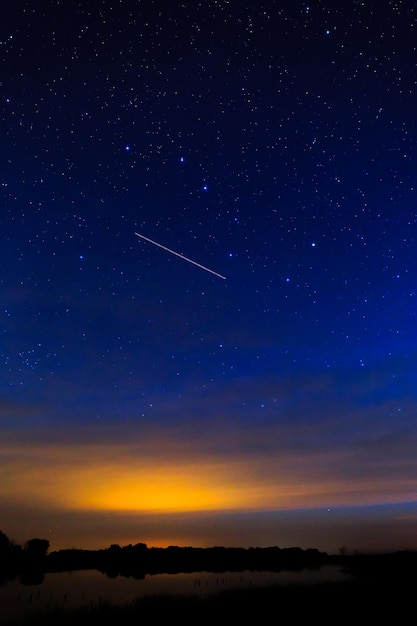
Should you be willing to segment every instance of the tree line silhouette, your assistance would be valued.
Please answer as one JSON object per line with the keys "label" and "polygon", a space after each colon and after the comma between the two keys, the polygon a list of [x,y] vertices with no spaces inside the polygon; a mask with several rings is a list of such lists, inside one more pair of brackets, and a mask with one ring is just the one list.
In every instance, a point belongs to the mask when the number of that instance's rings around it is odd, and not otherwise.
{"label": "tree line silhouette", "polygon": [[47,553],[49,549],[49,541],[45,539],[35,538],[29,540],[22,546],[9,539],[5,533],[0,530],[0,584],[3,584],[19,575],[22,582],[28,584],[34,584],[43,581],[43,574],[47,565]]}
{"label": "tree line silhouette", "polygon": [[115,543],[106,548],[97,550],[75,549],[65,549],[49,552],[49,540],[40,538],[29,539],[22,547],[9,539],[4,532],[0,531],[0,585],[19,576],[20,581],[26,584],[40,584],[46,573],[94,569],[101,572],[111,579],[120,576],[142,579],[149,574],[168,574],[202,572],[214,572],[265,571],[276,572],[287,570],[317,569],[324,565],[335,564],[351,572],[354,576],[372,579],[389,576],[402,577],[410,571],[417,572],[417,553],[412,551],[403,551],[386,554],[348,554],[346,548],[341,548],[338,555],[333,555],[314,549],[303,549],[299,547],[281,548],[276,546],[264,548],[253,547],[243,548],[223,547],[219,546],[204,548],[170,546],[166,548],[149,547],[144,543],[131,544],[122,547]]}
{"label": "tree line silhouette", "polygon": [[279,571],[283,569],[299,570],[306,568],[317,568],[328,562],[330,558],[327,553],[312,549],[270,547],[266,548],[231,548],[219,547],[203,548],[170,546],[166,548],[149,547],[144,543],[131,544],[122,547],[115,543],[106,548],[96,550],[76,549],[65,549],[48,553],[50,541],[34,537],[21,546],[10,540],[4,532],[0,531],[0,574],[35,576],[42,573],[94,569],[100,571],[109,577],[128,576],[142,579],[148,574],[173,573],[186,573],[206,571],[217,572],[253,570],[254,571]]}

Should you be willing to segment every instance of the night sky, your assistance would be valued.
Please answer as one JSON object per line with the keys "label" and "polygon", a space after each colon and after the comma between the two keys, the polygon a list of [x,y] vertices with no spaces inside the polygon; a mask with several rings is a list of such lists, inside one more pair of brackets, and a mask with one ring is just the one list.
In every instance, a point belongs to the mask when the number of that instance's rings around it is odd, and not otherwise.
{"label": "night sky", "polygon": [[297,1],[184,0],[16,1],[4,4],[0,26],[1,191],[0,218],[0,529],[19,544],[35,536],[49,539],[51,548],[96,548],[142,542],[150,546],[297,546],[328,551],[417,549],[417,241],[417,3],[410,0]]}

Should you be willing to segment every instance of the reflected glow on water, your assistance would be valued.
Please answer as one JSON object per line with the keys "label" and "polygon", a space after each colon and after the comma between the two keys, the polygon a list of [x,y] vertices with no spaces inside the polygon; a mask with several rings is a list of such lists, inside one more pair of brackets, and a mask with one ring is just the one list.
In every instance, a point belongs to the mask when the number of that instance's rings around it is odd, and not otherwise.
{"label": "reflected glow on water", "polygon": [[0,587],[0,618],[20,617],[39,609],[61,606],[70,608],[86,605],[92,605],[105,601],[121,605],[129,603],[141,596],[163,593],[174,594],[203,594],[214,593],[231,588],[250,588],[255,586],[302,584],[336,581],[344,582],[350,578],[336,566],[326,566],[316,570],[269,572],[233,572],[217,573],[207,572],[148,575],[142,579],[120,576],[109,578],[96,570],[92,570],[45,574],[44,582],[38,585],[26,586],[15,580]]}

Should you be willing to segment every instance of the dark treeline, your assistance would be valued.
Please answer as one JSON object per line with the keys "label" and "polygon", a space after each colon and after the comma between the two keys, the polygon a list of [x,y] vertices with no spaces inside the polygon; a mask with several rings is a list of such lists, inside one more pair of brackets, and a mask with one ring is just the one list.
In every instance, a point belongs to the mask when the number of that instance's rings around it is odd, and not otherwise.
{"label": "dark treeline", "polygon": [[145,543],[132,544],[122,547],[116,544],[100,550],[65,549],[49,553],[49,540],[36,538],[26,542],[23,547],[10,540],[4,533],[0,531],[0,584],[12,579],[18,575],[25,584],[39,584],[45,573],[95,569],[110,577],[124,576],[140,579],[149,574],[207,572],[271,571],[312,569],[331,564],[339,565],[358,577],[398,576],[402,572],[417,571],[417,552],[400,552],[379,555],[349,554],[345,550],[341,550],[339,555],[329,555],[316,549],[302,549],[298,547],[284,548],[275,547],[261,548],[231,548],[219,547],[203,548],[170,546],[166,548],[148,547]]}
{"label": "dark treeline", "polygon": [[104,549],[95,550],[75,549],[65,549],[48,553],[49,547],[49,540],[35,538],[28,541],[23,547],[10,540],[5,533],[0,531],[0,573],[21,574],[33,575],[37,572],[45,573],[86,569],[96,569],[111,577],[121,575],[142,578],[147,574],[200,572],[205,571],[218,572],[251,570],[256,571],[279,571],[283,569],[299,570],[306,568],[316,568],[328,562],[331,557],[315,549],[287,548],[272,547],[268,548],[231,548],[219,547],[203,548],[170,546],[166,548],[148,547],[145,543],[132,544],[122,547],[116,544]]}
{"label": "dark treeline", "polygon": [[64,550],[49,554],[48,566],[55,571],[66,569],[93,568],[101,571],[110,577],[121,575],[143,578],[146,574],[175,573],[186,573],[206,571],[217,572],[253,570],[254,571],[278,571],[282,569],[292,569],[317,568],[327,561],[327,555],[314,549],[304,550],[297,548],[281,549],[277,547],[265,548],[226,548],[222,547],[202,548],[185,547],[149,548],[144,543],[122,547],[113,544],[107,549],[95,551],[75,550]]}
{"label": "dark treeline", "polygon": [[21,581],[26,584],[35,584],[42,582],[43,574],[47,566],[47,553],[49,549],[49,541],[45,539],[34,538],[29,540],[22,546],[10,540],[4,532],[0,531],[0,584],[3,584],[19,575]]}

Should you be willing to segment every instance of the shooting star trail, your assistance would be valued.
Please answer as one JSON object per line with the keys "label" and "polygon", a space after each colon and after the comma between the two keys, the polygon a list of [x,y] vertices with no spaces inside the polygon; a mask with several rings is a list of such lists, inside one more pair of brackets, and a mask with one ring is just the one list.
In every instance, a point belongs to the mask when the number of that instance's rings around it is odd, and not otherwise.
{"label": "shooting star trail", "polygon": [[195,265],[200,268],[226,281],[226,277],[206,267],[201,264],[196,262],[173,250],[153,240],[148,238],[141,234],[135,232],[135,235],[153,244],[158,247],[162,248],[164,250],[169,252],[190,263]]}

